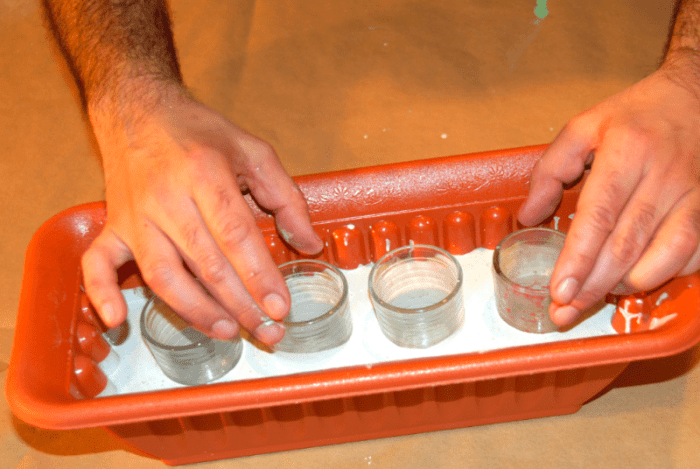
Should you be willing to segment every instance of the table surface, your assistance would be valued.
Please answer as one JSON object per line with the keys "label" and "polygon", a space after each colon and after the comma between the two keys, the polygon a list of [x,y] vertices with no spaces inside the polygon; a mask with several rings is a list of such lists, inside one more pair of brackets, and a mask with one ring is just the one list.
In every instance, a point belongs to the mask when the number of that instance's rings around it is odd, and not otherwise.
{"label": "table surface", "polygon": [[[549,14],[538,25],[532,9],[541,1],[466,1],[421,2],[398,0],[328,2],[304,0],[277,2],[270,0],[229,2],[172,0],[175,37],[186,82],[201,100],[275,147],[289,172],[294,175],[550,142],[568,119],[638,81],[655,69],[661,57],[673,8],[671,1],[641,0],[559,0],[548,2]],[[418,467],[522,468],[599,467],[679,468],[700,467],[696,442],[700,439],[700,353],[697,347],[675,357],[631,364],[612,386],[573,415],[369,441],[207,463],[196,466],[210,468]],[[47,38],[36,3],[8,0],[2,3],[0,54],[0,253],[0,380],[4,386],[12,344],[25,250],[30,238],[43,221],[67,207],[105,197],[99,155],[68,70],[55,45]],[[164,463],[135,453],[101,428],[59,432],[34,428],[11,415],[3,394],[0,404],[0,466],[9,468],[162,467]]]}

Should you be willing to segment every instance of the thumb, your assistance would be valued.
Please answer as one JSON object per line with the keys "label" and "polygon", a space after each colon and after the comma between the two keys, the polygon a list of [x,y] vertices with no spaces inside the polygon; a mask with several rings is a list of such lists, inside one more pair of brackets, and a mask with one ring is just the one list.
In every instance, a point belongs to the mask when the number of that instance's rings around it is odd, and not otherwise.
{"label": "thumb", "polygon": [[81,258],[85,290],[91,302],[106,326],[110,328],[115,327],[122,323],[127,318],[127,306],[118,284],[117,269],[129,260],[133,260],[133,256],[129,249],[117,235],[107,227],[101,232]]}

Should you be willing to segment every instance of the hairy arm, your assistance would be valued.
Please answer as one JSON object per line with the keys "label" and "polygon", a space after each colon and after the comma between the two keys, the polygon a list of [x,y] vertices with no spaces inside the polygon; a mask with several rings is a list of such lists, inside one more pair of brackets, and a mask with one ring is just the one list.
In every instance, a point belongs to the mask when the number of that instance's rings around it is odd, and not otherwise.
{"label": "hairy arm", "polygon": [[675,18],[672,30],[667,47],[667,54],[682,49],[698,52],[700,52],[700,1],[696,0],[682,0],[677,2],[674,16]]}
{"label": "hairy arm", "polygon": [[624,293],[656,288],[674,276],[692,273],[700,266],[700,0],[682,1],[677,7],[676,17],[664,61],[658,70],[638,83],[572,119],[560,133],[533,169],[529,195],[519,213],[519,220],[527,226],[539,223],[552,213],[561,199],[563,185],[575,181],[590,163],[591,172],[581,193],[564,248],[556,264],[551,283],[552,304],[550,314],[555,323],[564,326],[576,320],[580,314],[610,291]]}
{"label": "hairy arm", "polygon": [[75,77],[79,84],[86,104],[94,106],[104,101],[114,106],[120,105],[116,98],[122,96],[145,100],[150,89],[147,85],[168,84],[182,85],[182,78],[177,59],[166,1],[160,0],[113,1],[105,0],[44,0],[43,5],[54,34],[68,60]]}
{"label": "hairy arm", "polygon": [[48,19],[78,81],[103,158],[108,216],[105,228],[82,257],[85,290],[107,326],[116,326],[126,318],[127,309],[117,284],[116,269],[129,260],[135,259],[147,284],[180,315],[207,334],[224,340],[236,335],[241,325],[263,342],[272,345],[281,339],[285,330],[277,322],[288,313],[290,298],[283,279],[271,256],[240,191],[249,191],[259,205],[274,215],[280,232],[291,233],[288,240],[296,249],[310,254],[319,251],[323,245],[311,226],[305,199],[284,169],[271,146],[243,130],[191,97],[183,84],[177,60],[166,3],[161,0],[43,0]]}

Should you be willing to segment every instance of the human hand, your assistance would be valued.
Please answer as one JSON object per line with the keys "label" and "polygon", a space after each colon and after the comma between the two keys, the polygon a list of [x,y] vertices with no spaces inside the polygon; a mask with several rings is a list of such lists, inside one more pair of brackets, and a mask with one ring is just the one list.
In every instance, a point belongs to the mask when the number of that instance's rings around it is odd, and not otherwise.
{"label": "human hand", "polygon": [[534,167],[531,177],[529,194],[519,213],[519,221],[527,226],[537,224],[553,213],[562,196],[563,185],[579,179],[587,165],[591,164],[591,170],[580,195],[574,218],[552,276],[550,316],[557,325],[569,325],[586,309],[612,291],[619,294],[656,288],[675,276],[692,273],[700,267],[700,67],[698,54],[690,52],[678,52],[668,58],[660,69],[635,85],[576,117],[568,123]]}
{"label": "human hand", "polygon": [[277,323],[289,312],[290,298],[284,280],[272,259],[242,193],[248,190],[259,205],[274,214],[279,231],[292,246],[302,252],[311,254],[322,250],[323,243],[311,226],[306,201],[269,145],[234,125],[217,113],[194,100],[174,84],[155,101],[122,119],[109,112],[91,112],[91,117],[104,162],[108,219],[103,230],[83,256],[84,285],[89,298],[108,327],[116,326],[126,319],[127,308],[117,284],[116,269],[134,258],[147,285],[189,323],[214,338],[227,339],[237,335],[240,325],[264,343],[271,345],[281,340],[285,330]]}

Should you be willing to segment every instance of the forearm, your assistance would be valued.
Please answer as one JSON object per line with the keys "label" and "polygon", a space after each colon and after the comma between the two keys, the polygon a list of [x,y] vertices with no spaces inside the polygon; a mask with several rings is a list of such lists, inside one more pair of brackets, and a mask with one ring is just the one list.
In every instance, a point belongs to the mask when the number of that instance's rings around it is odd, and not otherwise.
{"label": "forearm", "polygon": [[62,48],[81,89],[86,104],[89,110],[95,106],[119,108],[127,104],[152,99],[154,94],[158,94],[158,88],[170,84],[181,84],[181,77],[171,31],[167,6],[165,0],[43,0],[46,14],[57,40]]}
{"label": "forearm", "polygon": [[679,0],[676,7],[675,18],[667,48],[667,55],[684,50],[700,53],[700,0]]}
{"label": "forearm", "polygon": [[700,100],[700,0],[678,0],[675,11],[674,20],[667,44],[666,49],[660,71],[669,79],[692,93]]}

